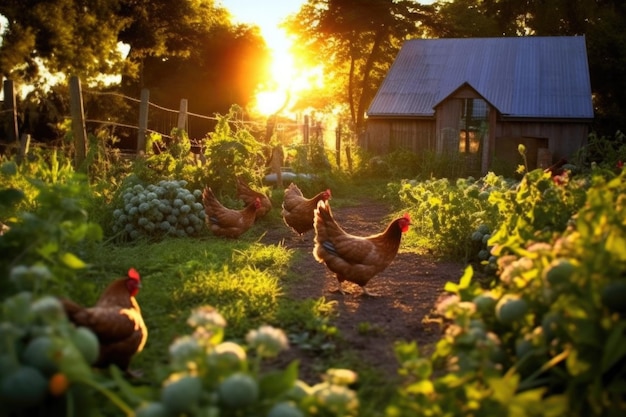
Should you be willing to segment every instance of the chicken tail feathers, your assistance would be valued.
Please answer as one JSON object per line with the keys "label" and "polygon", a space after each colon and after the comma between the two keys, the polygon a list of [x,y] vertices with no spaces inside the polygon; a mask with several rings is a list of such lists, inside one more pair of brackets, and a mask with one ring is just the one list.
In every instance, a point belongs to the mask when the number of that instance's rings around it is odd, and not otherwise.
{"label": "chicken tail feathers", "polygon": [[62,305],[66,313],[66,314],[70,320],[78,313],[84,309],[83,307],[76,303],[68,299],[60,299]]}
{"label": "chicken tail feathers", "polygon": [[339,255],[333,243],[329,241],[325,241],[321,243],[321,246],[329,253],[333,255],[338,256]]}

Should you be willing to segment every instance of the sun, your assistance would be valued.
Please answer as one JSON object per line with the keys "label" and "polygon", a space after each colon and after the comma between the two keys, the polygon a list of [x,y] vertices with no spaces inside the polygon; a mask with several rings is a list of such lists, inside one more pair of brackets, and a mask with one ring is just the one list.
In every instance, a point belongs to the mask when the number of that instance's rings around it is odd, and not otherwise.
{"label": "sun", "polygon": [[282,112],[288,112],[291,106],[295,101],[301,92],[313,88],[321,87],[323,84],[321,68],[308,69],[296,68],[293,57],[288,51],[277,50],[273,50],[270,71],[270,80],[264,84],[264,88],[257,92],[254,107],[256,111],[265,116],[269,116]]}

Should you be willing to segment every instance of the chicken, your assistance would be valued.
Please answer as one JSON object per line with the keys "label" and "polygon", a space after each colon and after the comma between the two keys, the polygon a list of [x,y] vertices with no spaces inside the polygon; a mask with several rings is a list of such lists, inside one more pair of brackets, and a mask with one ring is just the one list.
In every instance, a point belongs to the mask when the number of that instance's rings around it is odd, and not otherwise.
{"label": "chicken", "polygon": [[261,207],[261,202],[258,197],[250,204],[239,210],[227,208],[218,201],[211,188],[207,186],[204,190],[202,195],[205,213],[205,220],[208,227],[216,236],[231,238],[237,238],[251,228],[255,221],[256,213]]}
{"label": "chicken", "polygon": [[245,181],[239,177],[237,177],[237,194],[238,198],[242,200],[245,205],[249,205],[253,203],[259,197],[261,204],[261,208],[256,211],[256,220],[267,214],[271,210],[272,206],[271,200],[264,194],[251,189]]}
{"label": "chicken", "polygon": [[359,285],[363,290],[364,294],[372,296],[378,295],[369,292],[365,287],[372,278],[386,268],[394,260],[399,248],[402,234],[407,232],[411,223],[408,213],[392,221],[383,232],[366,237],[355,236],[347,233],[337,223],[333,216],[329,202],[320,201],[316,209],[314,222],[315,232],[313,255],[318,262],[324,263],[329,270],[335,273],[339,286],[338,291],[344,294],[342,286],[343,281],[348,281]]}
{"label": "chicken", "polygon": [[561,158],[555,163],[549,167],[545,169],[544,168],[544,172],[550,172],[553,177],[556,176],[562,175],[564,173],[565,169],[563,168],[568,162],[565,158]]}
{"label": "chicken", "polygon": [[284,197],[282,205],[282,216],[285,224],[300,236],[313,229],[314,211],[319,201],[328,201],[331,197],[331,193],[330,189],[321,192],[309,199],[304,197],[297,185],[291,183],[284,191]]}
{"label": "chicken", "polygon": [[89,308],[83,307],[68,299],[62,299],[61,301],[69,320],[77,326],[83,326],[92,330],[99,340],[100,347],[98,359],[93,366],[104,368],[115,365],[125,372],[129,373],[128,367],[133,356],[143,350],[147,340],[148,332],[142,316],[140,308],[135,298],[141,285],[139,273],[132,267],[125,278],[120,278],[112,282],[104,291],[94,306]]}

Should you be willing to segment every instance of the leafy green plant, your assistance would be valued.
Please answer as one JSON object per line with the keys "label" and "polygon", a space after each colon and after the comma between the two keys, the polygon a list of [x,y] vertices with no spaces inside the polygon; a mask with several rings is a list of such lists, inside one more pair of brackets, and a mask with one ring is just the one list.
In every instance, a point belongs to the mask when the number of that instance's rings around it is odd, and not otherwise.
{"label": "leafy green plant", "polygon": [[188,191],[185,187],[188,181],[180,180],[162,180],[156,184],[142,185],[129,183],[127,187],[121,190],[121,207],[114,209],[113,214],[114,221],[112,228],[113,233],[125,239],[134,240],[142,238],[156,239],[169,235],[177,237],[198,236],[204,229],[204,208],[201,202],[202,194],[201,190]]}
{"label": "leafy green plant", "polygon": [[[3,405],[2,413],[17,417],[43,414],[53,416],[94,415],[95,410],[113,407],[127,415],[147,416],[184,414],[190,416],[220,415],[227,416],[245,415],[253,412],[271,416],[358,416],[359,402],[356,393],[348,387],[356,381],[356,374],[346,369],[330,369],[325,372],[323,381],[311,386],[298,379],[298,362],[293,362],[283,369],[266,370],[262,361],[274,358],[290,344],[283,330],[266,325],[247,332],[244,345],[224,340],[226,321],[212,306],[195,307],[187,321],[193,330],[191,334],[177,337],[169,346],[169,360],[162,370],[159,384],[147,386],[132,386],[116,367],[111,367],[107,373],[94,372],[90,366],[97,359],[99,346],[97,337],[88,329],[74,327],[68,320],[58,299],[47,294],[39,297],[24,291],[2,300],[0,307],[0,364],[0,400]],[[21,280],[31,268],[19,265],[23,271],[11,273]]]}
{"label": "leafy green plant", "polygon": [[191,335],[178,337],[170,346],[169,372],[161,386],[140,404],[136,411],[137,416],[151,416],[158,412],[165,415],[176,415],[183,413],[190,416],[213,415],[235,416],[254,414],[277,416],[312,416],[317,415],[340,416],[356,416],[358,412],[358,400],[356,394],[348,386],[356,381],[356,375],[349,370],[331,369],[326,372],[323,382],[310,386],[298,379],[298,364],[294,361],[283,370],[264,371],[261,365],[264,360],[276,357],[280,352],[288,347],[288,341],[282,330],[266,325],[247,332],[245,346],[223,340],[225,320],[214,308],[206,306],[194,309],[187,323],[194,329]]}
{"label": "leafy green plant", "polygon": [[[33,415],[72,416],[79,412],[83,415],[90,414],[88,409],[97,407],[93,394],[99,394],[127,414],[132,411],[111,388],[111,384],[92,370],[91,365],[97,359],[99,345],[97,337],[87,328],[76,328],[68,321],[60,301],[49,295],[37,296],[28,291],[22,291],[3,300],[0,306],[0,332],[2,336],[0,346],[0,401],[3,405],[2,414],[19,417]],[[11,279],[24,280],[27,274],[35,272],[33,267],[18,265],[11,271]],[[51,277],[51,272],[44,267],[39,267],[35,283]]]}
{"label": "leafy green plant", "polygon": [[[481,225],[491,230],[497,223],[499,216],[496,206],[489,202],[489,197],[492,192],[510,188],[510,182],[491,173],[478,180],[471,178],[460,178],[454,183],[447,179],[432,179],[420,182],[414,180],[401,182],[397,190],[401,204],[411,215],[414,232],[406,236],[407,245],[416,239],[420,239],[415,244],[429,249],[437,254],[463,258],[467,261],[475,260],[482,247],[475,245],[472,236]],[[392,183],[389,187],[396,187]]]}
{"label": "leafy green plant", "polygon": [[[544,221],[510,220],[504,224],[517,224],[517,237],[510,239],[503,234],[493,236],[489,243],[506,243],[507,253],[498,259],[499,280],[487,289],[473,279],[473,270],[468,268],[458,284],[448,283],[445,289],[451,294],[437,309],[448,322],[445,333],[430,358],[422,356],[415,345],[399,345],[397,351],[405,381],[387,412],[390,417],[409,413],[437,415],[515,415],[522,409],[523,415],[550,416],[595,416],[620,415],[626,408],[626,390],[621,382],[626,370],[626,348],[622,345],[626,331],[623,297],[626,286],[626,232],[623,223],[626,207],[626,188],[623,173],[618,177],[607,179],[603,174],[591,177],[577,208],[561,231],[552,220],[548,231]],[[524,207],[530,207],[540,188],[549,184],[542,173],[530,172],[516,191],[514,201]],[[572,195],[562,194],[566,201],[551,201],[556,219],[561,219],[561,207],[570,207]],[[538,213],[550,213],[547,204]],[[510,215],[519,218],[520,213],[515,209]],[[521,235],[534,237],[522,241]]]}
{"label": "leafy green plant", "polygon": [[[19,211],[16,215],[5,220],[8,230],[0,236],[0,251],[4,254],[0,260],[0,271],[6,274],[14,266],[22,264],[31,265],[39,264],[51,269],[53,278],[37,289],[55,293],[66,291],[76,283],[74,279],[78,271],[85,268],[85,263],[81,258],[103,238],[102,228],[97,224],[90,221],[84,207],[85,196],[89,194],[86,178],[76,173],[64,183],[47,184],[38,180],[29,180],[30,185],[37,191],[35,199],[36,209],[32,211]],[[1,292],[12,292],[16,290],[32,291],[35,289],[28,286],[17,288],[2,280]],[[85,288],[89,284],[81,283],[78,287]]]}
{"label": "leafy green plant", "polygon": [[588,181],[585,177],[570,177],[566,174],[558,180],[554,180],[551,173],[538,169],[527,173],[517,187],[497,190],[491,193],[489,197],[489,203],[496,206],[501,214],[502,221],[489,240],[489,245],[496,245],[495,256],[505,252],[507,247],[515,247],[530,242],[548,242],[565,231],[572,217],[583,204]]}
{"label": "leafy green plant", "polygon": [[[233,196],[236,188],[236,177],[241,176],[248,178],[263,178],[265,165],[262,145],[252,135],[249,131],[235,122],[238,107],[233,106],[227,115],[219,116],[214,132],[209,133],[206,139],[205,154],[207,163],[203,170],[205,179],[217,195],[226,194]],[[234,130],[230,125],[234,125]]]}

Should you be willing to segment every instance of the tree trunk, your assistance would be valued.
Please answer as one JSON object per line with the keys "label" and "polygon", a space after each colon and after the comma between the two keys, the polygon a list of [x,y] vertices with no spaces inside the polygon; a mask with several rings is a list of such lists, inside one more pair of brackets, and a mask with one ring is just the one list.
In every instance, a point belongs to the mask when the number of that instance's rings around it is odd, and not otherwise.
{"label": "tree trunk", "polygon": [[362,87],[357,110],[356,115],[355,129],[357,134],[361,133],[363,128],[365,111],[372,93],[369,88],[370,74],[374,65],[376,58],[379,55],[381,44],[387,32],[381,29],[376,32],[373,45],[367,58],[363,71]]}

